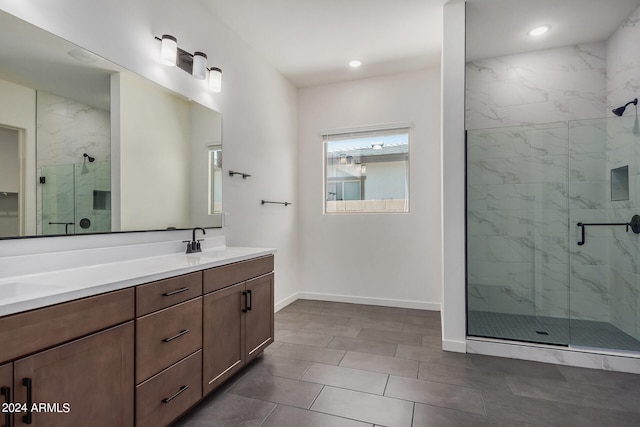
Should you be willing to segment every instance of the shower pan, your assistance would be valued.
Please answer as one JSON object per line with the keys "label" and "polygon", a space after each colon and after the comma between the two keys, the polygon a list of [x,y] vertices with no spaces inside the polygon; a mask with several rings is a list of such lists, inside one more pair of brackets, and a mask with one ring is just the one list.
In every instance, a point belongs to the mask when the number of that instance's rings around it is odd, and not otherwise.
{"label": "shower pan", "polygon": [[640,265],[639,261],[640,231],[640,196],[640,138],[634,131],[634,117],[629,116],[467,131],[467,335],[471,336],[584,348],[640,353]]}

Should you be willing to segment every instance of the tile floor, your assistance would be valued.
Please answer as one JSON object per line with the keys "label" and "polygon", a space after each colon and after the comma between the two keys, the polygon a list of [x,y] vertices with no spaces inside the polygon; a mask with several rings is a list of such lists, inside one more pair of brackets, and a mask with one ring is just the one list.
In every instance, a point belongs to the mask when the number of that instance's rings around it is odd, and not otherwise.
{"label": "tile floor", "polygon": [[276,314],[276,340],[261,356],[176,423],[174,427],[323,427],[396,426],[401,427],[442,426],[590,426],[605,427],[640,426],[640,375],[611,372],[476,355],[443,352],[440,348],[440,313],[428,311],[304,300],[298,300]]}

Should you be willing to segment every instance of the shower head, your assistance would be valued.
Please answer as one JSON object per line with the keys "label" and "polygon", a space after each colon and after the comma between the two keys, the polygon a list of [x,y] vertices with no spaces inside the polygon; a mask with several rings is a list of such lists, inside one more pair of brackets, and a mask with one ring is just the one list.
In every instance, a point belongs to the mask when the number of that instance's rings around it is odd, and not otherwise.
{"label": "shower head", "polygon": [[617,116],[622,116],[625,111],[626,107],[631,104],[633,104],[637,106],[638,102],[638,100],[636,97],[635,99],[629,102],[623,106],[613,109],[612,112]]}
{"label": "shower head", "polygon": [[83,157],[87,158],[90,163],[95,161],[95,158],[90,156],[86,153],[85,154],[84,152]]}

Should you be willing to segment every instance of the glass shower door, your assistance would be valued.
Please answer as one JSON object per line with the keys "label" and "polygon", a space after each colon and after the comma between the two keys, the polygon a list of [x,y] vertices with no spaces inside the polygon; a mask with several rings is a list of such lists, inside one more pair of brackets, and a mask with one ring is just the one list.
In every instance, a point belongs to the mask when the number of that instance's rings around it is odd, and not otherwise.
{"label": "glass shower door", "polygon": [[41,184],[42,194],[41,201],[42,234],[74,234],[111,231],[110,161],[44,166],[41,175],[45,180]]}
{"label": "glass shower door", "polygon": [[474,336],[563,345],[570,343],[569,316],[567,170],[567,123],[533,125],[467,131],[467,333]]}
{"label": "glass shower door", "polygon": [[625,225],[633,216],[640,213],[640,133],[635,116],[573,121],[569,125],[570,174],[569,191],[570,215],[570,256],[571,346],[629,351],[640,351],[640,236]]}
{"label": "glass shower door", "polygon": [[41,211],[42,225],[42,234],[46,235],[57,234],[75,234],[75,200],[74,177],[74,165],[70,164],[63,165],[51,165],[42,167],[41,175],[44,179],[44,183],[41,183],[42,195],[41,199],[42,207]]}

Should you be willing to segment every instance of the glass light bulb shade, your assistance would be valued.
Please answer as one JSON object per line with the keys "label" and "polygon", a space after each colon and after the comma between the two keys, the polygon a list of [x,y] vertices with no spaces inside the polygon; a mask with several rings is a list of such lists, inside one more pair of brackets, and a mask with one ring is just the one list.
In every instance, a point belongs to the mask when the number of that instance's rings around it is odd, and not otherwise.
{"label": "glass light bulb shade", "polygon": [[169,66],[176,66],[177,54],[177,39],[170,35],[162,35],[160,59],[163,64]]}
{"label": "glass light bulb shade", "polygon": [[222,80],[222,72],[220,68],[213,67],[209,71],[209,89],[214,92],[221,92]]}
{"label": "glass light bulb shade", "polygon": [[205,53],[201,52],[195,52],[193,56],[192,73],[193,77],[199,80],[204,80],[207,76],[207,57]]}

